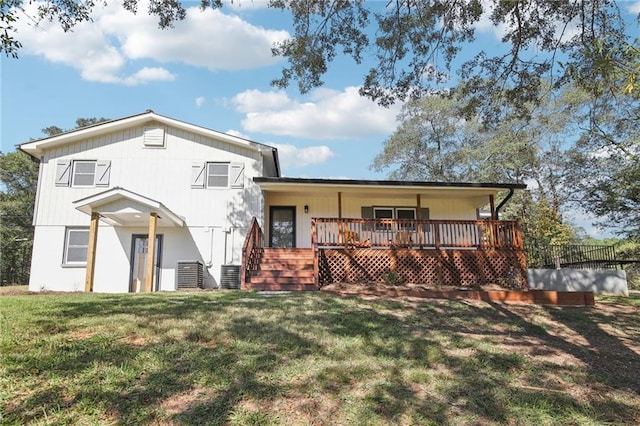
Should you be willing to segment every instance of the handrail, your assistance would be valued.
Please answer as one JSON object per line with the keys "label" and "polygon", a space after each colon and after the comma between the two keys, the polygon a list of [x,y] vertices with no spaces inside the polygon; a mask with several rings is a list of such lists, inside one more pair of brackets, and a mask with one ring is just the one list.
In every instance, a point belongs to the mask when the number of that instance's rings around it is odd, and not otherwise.
{"label": "handrail", "polygon": [[251,222],[250,226],[243,245],[242,252],[241,288],[244,289],[246,282],[247,274],[257,266],[256,258],[259,250],[263,248],[263,233],[256,218],[254,217]]}
{"label": "handrail", "polygon": [[513,249],[522,250],[524,246],[519,221],[486,220],[423,220],[401,219],[314,218],[312,228],[315,234],[311,237],[319,247],[338,247],[351,248],[355,247],[406,248],[433,248],[437,249],[460,248],[493,249]]}

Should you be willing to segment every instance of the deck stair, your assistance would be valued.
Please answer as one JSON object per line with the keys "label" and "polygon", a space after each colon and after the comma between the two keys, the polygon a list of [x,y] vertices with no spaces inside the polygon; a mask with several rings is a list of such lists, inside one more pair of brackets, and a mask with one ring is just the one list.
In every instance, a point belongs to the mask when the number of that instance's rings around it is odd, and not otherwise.
{"label": "deck stair", "polygon": [[258,270],[250,271],[246,284],[247,288],[260,291],[301,290],[318,290],[315,284],[313,266],[313,253],[312,249],[288,248],[264,248],[260,257]]}

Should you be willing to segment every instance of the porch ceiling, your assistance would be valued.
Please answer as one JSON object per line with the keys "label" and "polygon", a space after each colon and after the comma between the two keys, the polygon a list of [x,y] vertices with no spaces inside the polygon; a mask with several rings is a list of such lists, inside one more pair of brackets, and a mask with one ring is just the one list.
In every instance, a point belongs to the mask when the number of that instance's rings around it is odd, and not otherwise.
{"label": "porch ceiling", "polygon": [[89,215],[93,212],[99,213],[103,221],[115,226],[140,227],[148,226],[150,214],[155,213],[158,217],[158,227],[183,227],[185,223],[183,218],[173,212],[161,203],[150,198],[135,193],[122,188],[116,187],[106,191],[78,200],[74,201],[76,209]]}
{"label": "porch ceiling", "polygon": [[490,195],[496,195],[499,191],[511,189],[524,189],[527,185],[491,184],[456,183],[415,182],[379,181],[332,180],[314,179],[283,179],[255,178],[256,183],[266,192],[281,193],[329,196],[341,192],[344,196],[352,198],[382,198],[387,197],[413,199],[419,194],[424,199],[440,199],[444,198],[469,199],[481,204],[486,203]]}

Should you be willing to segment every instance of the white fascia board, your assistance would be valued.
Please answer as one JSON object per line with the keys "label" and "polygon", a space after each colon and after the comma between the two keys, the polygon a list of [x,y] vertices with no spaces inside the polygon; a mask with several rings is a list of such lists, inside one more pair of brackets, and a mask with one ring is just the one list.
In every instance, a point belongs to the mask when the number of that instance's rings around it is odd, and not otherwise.
{"label": "white fascia board", "polygon": [[259,152],[271,152],[275,148],[245,139],[209,129],[160,115],[153,112],[147,112],[141,114],[114,120],[67,132],[51,137],[24,143],[19,145],[19,149],[39,159],[45,150],[59,146],[79,141],[88,138],[151,122],[157,122],[165,125],[236,145],[241,146],[255,150]]}

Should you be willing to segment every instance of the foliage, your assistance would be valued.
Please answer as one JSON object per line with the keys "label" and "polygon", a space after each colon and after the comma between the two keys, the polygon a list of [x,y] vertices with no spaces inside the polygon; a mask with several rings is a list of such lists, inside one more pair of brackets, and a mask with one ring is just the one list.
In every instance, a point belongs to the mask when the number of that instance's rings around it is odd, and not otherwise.
{"label": "foliage", "polygon": [[[626,23],[616,2],[611,0],[509,1],[466,0],[454,2],[443,0],[403,0],[381,3],[367,2],[363,0],[349,1],[268,0],[269,7],[290,11],[295,31],[291,38],[276,44],[272,52],[289,60],[287,65],[273,84],[284,88],[295,80],[303,93],[323,84],[322,78],[338,55],[348,56],[359,65],[365,56],[374,56],[376,64],[365,76],[360,93],[384,105],[438,91],[449,80],[456,66],[463,82],[462,89],[469,101],[466,105],[470,112],[480,110],[485,120],[495,122],[504,117],[502,106],[508,105],[520,115],[527,115],[526,102],[538,100],[543,92],[544,81],[550,78],[556,88],[568,83],[574,83],[594,93],[603,90],[602,82],[612,82],[604,86],[618,93],[637,97],[640,92],[640,51],[638,39],[631,38],[637,33],[637,25]],[[65,31],[71,30],[75,24],[90,20],[95,2],[91,0],[50,0],[39,5],[39,16],[28,18],[57,20]],[[0,51],[15,57],[20,47],[13,25],[24,0],[0,0]],[[491,28],[502,32],[503,48],[494,54],[481,51],[463,65],[456,62],[465,45],[474,43],[477,33],[488,22]],[[146,12],[157,17],[159,28],[173,27],[173,23],[186,17],[186,10],[178,0],[151,0]],[[201,9],[223,7],[223,0],[201,0]],[[138,12],[139,0],[122,1],[124,8],[134,13]]]}
{"label": "foliage", "polygon": [[33,235],[32,220],[38,174],[38,162],[23,152],[19,151],[5,154],[0,152],[0,285],[21,283],[27,283],[28,279]]}
{"label": "foliage", "polygon": [[[491,26],[501,29],[504,49],[493,55],[482,50],[459,68],[463,93],[468,96],[468,111],[481,110],[485,120],[495,122],[504,117],[502,106],[509,105],[521,116],[527,113],[526,103],[540,99],[545,80],[551,79],[556,87],[572,82],[592,91],[601,90],[594,80],[623,80],[623,84],[616,87],[618,93],[637,94],[640,90],[635,82],[640,74],[640,57],[637,40],[631,37],[638,32],[636,26],[626,24],[615,1],[598,0],[562,1],[490,1],[470,0],[455,2],[436,0],[423,1],[407,0],[388,2],[374,10],[363,1],[347,2],[292,0],[271,1],[273,7],[290,10],[294,20],[294,36],[276,45],[273,52],[288,59],[289,64],[275,84],[283,88],[295,79],[302,93],[322,84],[321,78],[339,53],[351,56],[356,63],[360,63],[364,55],[375,54],[376,64],[365,77],[361,93],[385,106],[398,100],[421,97],[438,89],[450,76],[457,57],[466,44],[474,42],[481,20],[488,16]],[[376,31],[368,31],[372,20]]]}
{"label": "foliage", "polygon": [[630,260],[635,262],[625,267],[627,274],[628,285],[630,289],[640,290],[640,240],[636,239],[626,239],[628,240],[623,240],[617,243],[615,247],[617,258],[621,260]]}
{"label": "foliage", "polygon": [[212,292],[126,295],[70,294],[0,296],[0,424],[311,424],[378,425],[401,424],[637,424],[640,417],[640,377],[632,366],[637,364],[639,335],[639,299],[598,300],[598,309],[564,309],[551,307],[404,299],[391,301],[331,297],[311,292],[265,297],[252,292],[220,291]]}
{"label": "foliage", "polygon": [[93,117],[89,118],[81,118],[76,119],[76,125],[74,129],[65,130],[57,126],[49,126],[42,129],[42,132],[48,137],[54,136],[65,132],[90,126],[102,123],[110,120],[111,119],[102,117],[100,118]]}
{"label": "foliage", "polygon": [[594,97],[584,93],[580,93],[567,100],[567,108],[571,109],[576,120],[584,130],[575,144],[568,152],[567,185],[573,189],[571,196],[572,200],[601,218],[600,223],[619,230],[621,234],[633,237],[640,237],[640,128],[637,123],[640,122],[640,99],[616,96]]}
{"label": "foliage", "polygon": [[475,147],[477,124],[460,118],[460,104],[451,96],[428,96],[424,98],[412,100],[404,105],[398,118],[399,126],[384,144],[383,151],[373,159],[372,168],[377,171],[390,169],[389,178],[399,180],[419,180],[452,181],[469,180],[474,166],[468,159],[468,152]]}
{"label": "foliage", "polygon": [[405,282],[404,281],[402,277],[398,271],[394,270],[388,270],[381,275],[382,281],[383,279],[384,284],[388,285],[397,286],[401,285]]}

